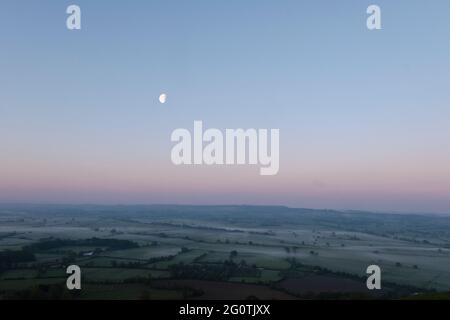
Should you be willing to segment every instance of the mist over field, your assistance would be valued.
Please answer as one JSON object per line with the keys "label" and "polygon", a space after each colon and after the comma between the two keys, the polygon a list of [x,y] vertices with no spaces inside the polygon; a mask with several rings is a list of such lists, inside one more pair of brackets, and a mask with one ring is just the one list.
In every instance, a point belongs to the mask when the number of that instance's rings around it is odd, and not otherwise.
{"label": "mist over field", "polygon": [[[450,216],[389,214],[325,210],[299,209],[277,206],[205,206],[131,205],[111,206],[89,205],[0,205],[0,297],[7,299],[28,298],[81,299],[347,299],[374,299],[443,297],[450,289]],[[66,267],[72,264],[80,265],[82,271],[83,289],[74,295],[65,289]],[[382,273],[382,290],[369,291],[366,286],[366,267],[374,264],[380,266]]]}

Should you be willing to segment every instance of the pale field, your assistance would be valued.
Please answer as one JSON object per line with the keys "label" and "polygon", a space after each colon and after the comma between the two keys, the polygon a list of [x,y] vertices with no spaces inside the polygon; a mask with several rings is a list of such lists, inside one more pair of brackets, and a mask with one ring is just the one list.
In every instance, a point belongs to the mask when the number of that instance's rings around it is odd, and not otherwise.
{"label": "pale field", "polygon": [[[128,240],[138,243],[142,247],[124,250],[109,250],[92,259],[82,258],[78,260],[80,265],[87,266],[85,273],[86,279],[111,280],[121,280],[137,276],[168,277],[167,271],[132,269],[110,269],[112,259],[124,263],[174,255],[174,260],[157,262],[145,267],[167,270],[170,265],[182,262],[188,264],[195,263],[221,263],[230,258],[230,252],[234,250],[239,254],[234,258],[235,263],[244,260],[249,265],[255,265],[262,270],[261,278],[232,278],[231,281],[246,281],[251,282],[280,280],[279,271],[291,268],[287,258],[294,258],[300,263],[358,275],[366,276],[366,267],[374,263],[380,266],[386,281],[442,290],[450,290],[450,249],[441,247],[433,243],[411,242],[363,232],[291,225],[279,225],[258,227],[256,221],[253,226],[248,222],[241,226],[234,222],[205,221],[192,219],[172,219],[160,220],[156,223],[150,218],[128,220],[81,217],[70,219],[61,216],[41,218],[31,218],[25,213],[17,214],[10,213],[0,218],[0,250],[17,250],[42,239],[51,238],[71,239],[106,238]],[[32,279],[36,274],[31,270],[18,269],[5,272],[0,276],[0,286],[11,286],[13,281],[6,279],[25,278],[17,282],[18,287],[24,286],[31,281],[44,281],[40,279]],[[54,263],[61,258],[58,252],[63,251],[83,252],[96,249],[93,247],[65,247],[36,253],[37,263]],[[48,277],[65,275],[59,271],[50,271]],[[181,253],[181,247],[189,248],[189,252]],[[436,238],[435,243],[442,243],[442,238]],[[191,227],[181,227],[182,223]],[[150,246],[155,241],[157,246]]]}

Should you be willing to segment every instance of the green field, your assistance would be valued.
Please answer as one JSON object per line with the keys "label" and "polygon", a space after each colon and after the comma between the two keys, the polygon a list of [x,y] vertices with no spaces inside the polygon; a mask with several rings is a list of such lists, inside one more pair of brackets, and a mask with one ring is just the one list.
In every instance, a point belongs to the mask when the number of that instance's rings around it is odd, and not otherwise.
{"label": "green field", "polygon": [[[275,207],[122,206],[39,206],[9,207],[1,206],[0,212],[0,298],[41,297],[80,299],[189,299],[217,297],[221,292],[211,287],[210,283],[224,283],[223,288],[238,293],[240,286],[246,290],[256,290],[288,298],[319,298],[330,292],[337,298],[345,298],[352,293],[348,288],[364,288],[367,266],[374,264],[381,266],[384,289],[376,294],[367,290],[362,292],[370,298],[403,298],[444,294],[450,291],[450,217],[327,211]],[[70,264],[80,265],[82,272],[83,290],[75,295],[65,289],[66,274],[65,269]],[[307,296],[300,286],[311,289]],[[258,291],[248,294],[258,298]]]}

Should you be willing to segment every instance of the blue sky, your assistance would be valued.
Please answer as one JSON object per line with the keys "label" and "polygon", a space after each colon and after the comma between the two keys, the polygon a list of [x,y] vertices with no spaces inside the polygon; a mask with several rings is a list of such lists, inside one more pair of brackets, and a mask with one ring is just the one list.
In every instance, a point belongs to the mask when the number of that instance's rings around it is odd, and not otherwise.
{"label": "blue sky", "polygon": [[[2,1],[0,13],[0,148],[0,201],[42,202],[187,203],[236,203],[281,204],[296,206],[384,210],[449,212],[450,202],[450,89],[450,25],[448,1],[266,1],[26,1]],[[194,120],[203,120],[205,126],[217,128],[279,128],[281,136],[280,174],[274,177],[259,177],[255,168],[201,168],[173,167],[170,161],[170,133],[178,127],[191,128]],[[366,7],[377,3],[382,9],[382,31],[369,31],[366,27]],[[78,4],[82,11],[82,31],[66,30],[66,6]],[[156,99],[162,91],[169,95],[167,104],[161,106]]]}

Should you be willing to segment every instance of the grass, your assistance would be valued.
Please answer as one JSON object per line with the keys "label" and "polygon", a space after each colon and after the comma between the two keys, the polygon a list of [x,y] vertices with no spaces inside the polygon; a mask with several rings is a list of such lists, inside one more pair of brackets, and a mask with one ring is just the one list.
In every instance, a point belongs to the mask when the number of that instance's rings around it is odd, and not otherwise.
{"label": "grass", "polygon": [[111,281],[115,282],[133,278],[138,277],[142,277],[146,278],[150,276],[152,278],[165,278],[169,276],[169,273],[165,271],[152,270],[138,269],[116,268],[84,268],[82,274],[85,279],[89,281]]}
{"label": "grass", "polygon": [[171,300],[182,299],[182,295],[180,291],[172,290],[156,289],[140,284],[99,284],[88,284],[83,287],[81,299],[110,300],[137,300],[142,299]]}

